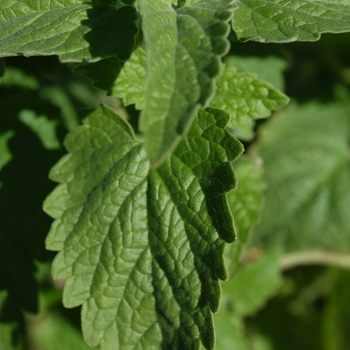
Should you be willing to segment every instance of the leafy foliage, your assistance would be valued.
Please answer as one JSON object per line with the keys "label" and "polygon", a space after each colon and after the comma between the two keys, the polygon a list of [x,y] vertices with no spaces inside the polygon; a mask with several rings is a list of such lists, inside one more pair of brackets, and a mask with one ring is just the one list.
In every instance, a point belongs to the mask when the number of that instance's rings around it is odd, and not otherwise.
{"label": "leafy foliage", "polygon": [[[126,349],[200,349],[275,350],[345,350],[347,346],[348,274],[344,269],[350,266],[347,210],[350,204],[348,193],[350,52],[347,35],[332,36],[323,33],[350,31],[348,0],[315,1],[205,0],[86,0],[3,0],[0,7],[0,57],[0,131],[0,348],[22,350],[88,349],[86,342],[103,350]],[[59,184],[44,202],[44,209],[56,220],[52,221],[42,210],[42,202],[53,187],[47,176],[51,167],[50,177]],[[254,42],[316,41],[322,36],[320,42],[266,45]],[[245,142],[246,155],[233,164],[237,182],[231,164],[244,149],[234,135]],[[44,248],[44,237],[52,226],[46,241],[48,248],[60,252],[55,256]],[[294,100],[285,112],[275,111],[290,101],[283,91]],[[87,76],[103,93],[86,83]],[[62,155],[65,144],[69,154]],[[272,113],[271,122],[264,121]]]}
{"label": "leafy foliage", "polygon": [[[229,31],[228,22],[232,16],[232,0],[207,0],[199,1],[192,5],[183,6],[174,11],[169,3],[163,0],[145,0],[140,2],[140,12],[143,19],[143,26],[147,56],[147,72],[145,88],[145,104],[142,112],[141,127],[145,135],[145,143],[147,151],[153,165],[159,165],[169,153],[176,146],[187,131],[200,107],[206,107],[213,95],[215,84],[215,79],[220,73],[221,68],[220,57],[228,52],[228,43],[225,39]],[[161,55],[163,60],[157,60]]]}
{"label": "leafy foliage", "polygon": [[[212,109],[201,112],[188,135],[169,159],[157,170],[151,170],[143,145],[137,142],[127,124],[111,110],[104,107],[92,113],[78,129],[67,138],[66,145],[70,154],[62,159],[51,172],[51,178],[62,183],[45,202],[45,210],[56,219],[46,242],[48,249],[61,250],[54,261],[53,270],[54,277],[58,279],[67,278],[63,301],[68,308],[84,303],[82,320],[87,342],[93,347],[102,341],[102,348],[133,348],[139,344],[146,344],[151,348],[158,348],[161,337],[160,332],[164,334],[163,346],[196,347],[200,337],[206,348],[213,348],[213,328],[210,319],[210,311],[217,312],[220,292],[218,280],[227,278],[222,256],[224,241],[231,242],[234,238],[227,203],[224,193],[232,188],[234,181],[230,163],[242,152],[239,142],[222,129],[228,121],[228,114]],[[141,326],[137,330],[133,330],[134,321]],[[183,183],[177,179],[187,179]]]}

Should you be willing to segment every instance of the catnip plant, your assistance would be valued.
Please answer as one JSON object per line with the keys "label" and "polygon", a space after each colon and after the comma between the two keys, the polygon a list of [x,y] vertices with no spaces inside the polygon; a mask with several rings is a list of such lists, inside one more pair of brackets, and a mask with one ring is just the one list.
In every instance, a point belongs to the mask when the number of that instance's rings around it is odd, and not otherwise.
{"label": "catnip plant", "polygon": [[[63,305],[68,308],[80,306],[83,337],[90,347],[100,346],[101,350],[136,349],[215,349],[214,313],[220,312],[221,285],[238,264],[262,205],[261,192],[263,188],[258,170],[242,155],[244,147],[238,135],[254,133],[255,119],[268,118],[272,112],[288,104],[289,98],[270,83],[251,72],[239,71],[229,56],[238,42],[283,43],[298,41],[317,41],[323,33],[350,32],[350,2],[346,0],[271,0],[185,0],[181,1],[157,0],[122,1],[114,0],[0,0],[0,55],[3,63],[10,56],[57,56],[62,64],[74,64],[75,73],[88,77],[94,86],[122,100],[123,106],[116,108],[103,104],[98,107],[84,110],[82,122],[68,116],[65,121],[69,132],[64,141],[65,153],[49,172],[49,178],[58,185],[44,200],[43,209],[53,220],[45,242],[46,250],[57,252],[52,265],[53,280],[64,280]],[[56,123],[29,110],[19,112],[19,119],[39,136],[48,149],[56,149],[56,140],[52,133]],[[14,134],[0,131],[1,170],[12,160],[7,146]],[[61,98],[66,95],[61,90],[47,89],[48,100],[55,106],[68,108]],[[15,80],[18,73],[2,64],[3,85]],[[23,75],[16,79],[34,91],[39,86]],[[4,328],[3,344],[10,349],[12,329]],[[4,288],[1,305],[13,298]],[[238,157],[238,189],[233,167]],[[17,282],[13,274],[0,279],[11,278],[11,289]],[[262,261],[263,266],[277,260],[274,256]],[[134,119],[124,111],[133,110]],[[9,234],[2,227],[1,236]],[[223,258],[226,246],[227,265]],[[20,304],[20,311],[27,308]]]}

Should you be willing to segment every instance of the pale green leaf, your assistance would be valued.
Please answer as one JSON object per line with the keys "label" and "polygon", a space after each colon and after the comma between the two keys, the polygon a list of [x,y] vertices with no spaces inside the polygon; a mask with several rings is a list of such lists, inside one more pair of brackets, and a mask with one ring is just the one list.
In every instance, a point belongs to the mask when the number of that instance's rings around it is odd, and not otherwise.
{"label": "pale green leaf", "polygon": [[282,42],[305,41],[315,41],[319,39],[322,33],[341,33],[350,31],[350,4],[348,0],[276,0],[237,0],[238,7],[234,13],[232,22],[232,26],[237,35],[240,40],[252,40],[262,42]]}
{"label": "pale green leaf", "polygon": [[39,350],[91,350],[91,348],[85,343],[80,330],[76,328],[65,319],[51,310],[51,313],[42,315],[40,317],[32,319],[32,323],[35,328],[32,332],[32,337],[34,342]]}
{"label": "pale green leaf", "polygon": [[22,110],[19,115],[19,119],[26,125],[38,136],[42,143],[45,148],[49,150],[59,149],[61,147],[60,143],[57,138],[56,133],[56,128],[58,124],[58,120],[50,120],[45,116],[37,116],[35,112],[30,110]]}
{"label": "pale green leaf", "polygon": [[251,123],[251,119],[266,118],[271,114],[271,111],[283,106],[289,102],[288,96],[277,90],[270,84],[257,78],[256,74],[246,73],[237,73],[236,68],[227,68],[217,82],[217,89],[215,97],[211,102],[211,106],[223,109],[231,115],[229,126],[234,127],[238,124],[247,124]]}
{"label": "pale green leaf", "polygon": [[144,108],[141,119],[141,130],[145,132],[146,148],[153,166],[158,166],[176,146],[184,136],[188,130],[199,109],[208,105],[213,95],[215,87],[215,80],[221,71],[220,57],[226,53],[229,46],[226,37],[229,31],[228,22],[232,15],[232,0],[203,0],[191,5],[185,5],[176,10],[172,6],[170,2],[165,0],[139,0],[147,57],[147,61]]}
{"label": "pale green leaf", "polygon": [[229,312],[228,307],[223,306],[218,313],[214,315],[215,326],[217,337],[215,349],[218,350],[250,350],[250,349],[246,335],[246,331],[243,319],[241,317]]}
{"label": "pale green leaf", "polygon": [[46,242],[49,249],[61,251],[54,260],[53,272],[54,278],[67,278],[64,294],[64,303],[68,308],[83,304],[82,319],[83,329],[86,341],[93,346],[101,343],[103,349],[134,349],[185,348],[198,349],[201,340],[206,349],[213,349],[214,339],[211,311],[217,311],[220,295],[219,279],[227,278],[223,257],[225,242],[234,240],[234,230],[225,193],[234,187],[235,183],[231,163],[242,151],[242,145],[224,128],[229,118],[228,114],[214,108],[200,112],[189,133],[163,165],[156,170],[152,169],[143,144],[136,140],[129,126],[109,108],[104,106],[90,114],[83,125],[70,134],[66,140],[66,146],[69,152],[52,170],[50,178],[61,183],[45,202],[44,208],[55,220]]}
{"label": "pale green leaf", "polygon": [[279,262],[280,258],[278,254],[272,254],[263,256],[257,260],[246,264],[239,268],[230,279],[229,282],[223,283],[223,303],[230,303],[232,308],[236,314],[243,316],[251,316],[263,307],[269,299],[277,293],[282,281]]}
{"label": "pale green leaf", "polygon": [[117,7],[113,5],[101,4],[97,2],[90,3],[79,0],[58,0],[48,1],[26,0],[2,0],[0,16],[0,57],[22,55],[28,56],[39,55],[59,55],[62,61],[71,61],[94,60],[109,56],[116,56],[122,60],[126,60],[133,49],[135,36],[137,32],[137,16],[135,8],[130,6]]}
{"label": "pale green leaf", "polygon": [[119,97],[123,98],[124,104],[126,106],[131,104],[135,104],[135,107],[140,110],[144,108],[144,99],[145,97],[144,86],[146,79],[146,56],[145,52],[141,48],[137,48],[133,53],[129,59],[122,68],[118,77],[111,90],[111,94]]}
{"label": "pale green leaf", "polygon": [[242,252],[250,237],[253,226],[258,222],[264,201],[262,192],[265,186],[262,180],[262,169],[261,160],[257,159],[253,159],[246,157],[241,157],[235,167],[235,171],[238,183],[237,188],[229,193],[228,196],[230,207],[235,221],[235,225],[237,232],[237,241],[233,244],[228,246],[225,251],[226,263],[229,271],[232,271],[239,259]]}
{"label": "pale green leaf", "polygon": [[266,206],[262,213],[262,220],[253,236],[254,243],[272,249],[279,247],[288,251],[316,248],[333,249],[348,252],[350,247],[350,223],[349,219],[350,197],[349,189],[350,183],[349,143],[350,127],[350,111],[343,103],[325,104],[319,104],[315,102],[300,106],[292,105],[280,116],[275,119],[262,130],[262,136],[259,153],[263,159],[265,171],[265,180],[267,184],[266,197]]}
{"label": "pale green leaf", "polygon": [[256,74],[259,78],[259,79],[267,82],[273,85],[276,90],[284,91],[284,78],[283,73],[288,67],[286,60],[279,57],[273,56],[262,57],[256,56],[244,56],[230,55],[225,58],[225,63],[227,67],[231,67],[236,68],[238,72],[247,72]]}
{"label": "pale green leaf", "polygon": [[18,68],[12,67],[7,67],[4,75],[1,79],[1,84],[2,86],[11,87],[15,87],[13,86],[20,87],[26,89],[32,90],[36,90],[39,88],[39,84],[36,78],[33,76],[27,74],[22,70]]}

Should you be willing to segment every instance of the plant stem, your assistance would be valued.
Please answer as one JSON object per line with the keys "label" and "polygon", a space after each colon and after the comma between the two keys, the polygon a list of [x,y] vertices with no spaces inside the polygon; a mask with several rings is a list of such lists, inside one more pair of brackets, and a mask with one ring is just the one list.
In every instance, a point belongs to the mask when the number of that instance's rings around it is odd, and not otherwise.
{"label": "plant stem", "polygon": [[288,254],[281,258],[281,270],[288,270],[299,266],[308,265],[328,265],[348,269],[350,269],[350,255],[324,251],[314,250],[316,251],[307,251]]}

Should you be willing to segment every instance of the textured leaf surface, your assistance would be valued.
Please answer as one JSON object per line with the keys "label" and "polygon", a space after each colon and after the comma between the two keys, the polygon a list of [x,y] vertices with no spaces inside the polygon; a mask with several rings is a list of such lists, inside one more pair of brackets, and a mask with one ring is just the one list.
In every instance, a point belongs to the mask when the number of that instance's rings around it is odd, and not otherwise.
{"label": "textured leaf surface", "polygon": [[277,90],[270,84],[258,79],[255,74],[247,73],[237,73],[236,68],[227,68],[217,82],[217,90],[214,98],[210,104],[214,107],[221,108],[230,113],[231,117],[229,125],[233,127],[238,124],[247,124],[251,123],[251,119],[264,118],[268,117],[274,109],[284,106],[289,100],[287,96]]}
{"label": "textured leaf surface", "polygon": [[232,22],[232,26],[237,35],[240,40],[251,40],[263,42],[281,42],[304,41],[317,41],[322,33],[338,33],[350,31],[350,4],[348,0],[295,0],[291,1],[287,0],[238,0],[236,10]]}
{"label": "textured leaf surface", "polygon": [[140,110],[144,108],[144,100],[145,98],[144,87],[146,79],[146,54],[141,48],[137,48],[133,53],[130,58],[125,64],[122,69],[111,91],[111,94],[119,97],[123,98],[124,104],[125,105],[135,104],[135,107]]}
{"label": "textured leaf surface", "polygon": [[66,141],[66,146],[70,153],[52,169],[51,178],[61,183],[45,202],[45,210],[56,219],[47,239],[47,248],[60,251],[54,262],[53,273],[55,278],[67,278],[64,294],[64,303],[68,308],[83,304],[83,329],[88,345],[102,344],[102,349],[130,348],[159,349],[161,343],[163,347],[197,349],[201,340],[206,348],[211,349],[214,341],[211,311],[216,311],[219,303],[220,291],[219,279],[227,279],[223,258],[224,241],[232,242],[234,238],[234,231],[225,193],[236,184],[230,162],[242,152],[242,145],[224,129],[229,117],[226,113],[215,109],[200,112],[188,135],[180,144],[172,156],[156,170],[152,169],[143,144],[135,139],[128,125],[111,110],[104,106],[88,116],[83,126],[70,134]]}
{"label": "textured leaf surface", "polygon": [[59,55],[62,61],[81,61],[85,59],[97,59],[114,55],[122,60],[126,60],[133,49],[135,36],[137,32],[137,16],[135,8],[131,6],[116,7],[111,5],[95,3],[85,3],[80,0],[61,0],[47,1],[25,0],[2,0],[0,16],[0,56],[6,56],[23,55],[27,56],[40,55]]}
{"label": "textured leaf surface", "polygon": [[175,11],[168,0],[141,0],[140,5],[147,56],[147,77],[145,87],[145,100],[144,109],[142,114],[141,127],[145,134],[146,148],[153,165],[158,166],[176,146],[188,130],[199,109],[207,106],[214,92],[215,84],[215,78],[220,74],[221,68],[220,57],[228,51],[228,43],[225,38],[229,31],[228,22],[232,15],[232,0],[203,0],[191,5],[184,5]]}
{"label": "textured leaf surface", "polygon": [[323,105],[315,103],[310,103],[303,106],[292,105],[284,114],[274,120],[264,128],[262,137],[260,154],[264,161],[265,173],[265,179],[267,183],[266,198],[266,206],[262,213],[262,220],[253,236],[255,243],[273,249],[280,247],[286,250],[301,250],[311,248],[323,248],[349,252],[350,242],[350,223],[349,218],[350,194],[348,190],[350,185],[349,141],[350,129],[349,108],[340,103]]}

